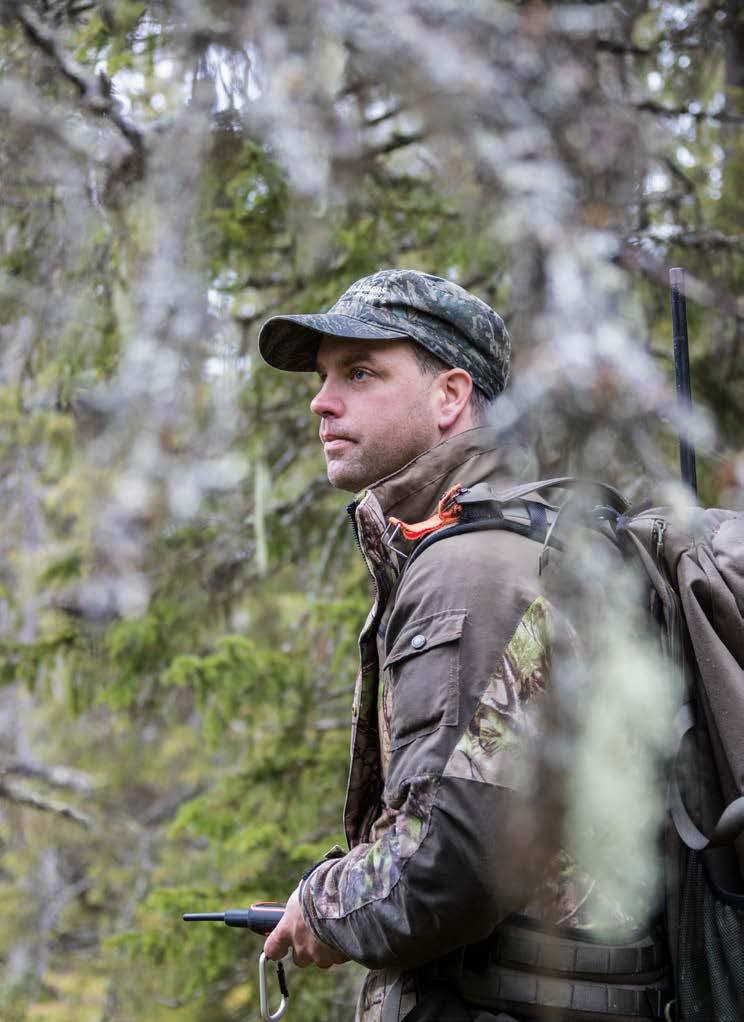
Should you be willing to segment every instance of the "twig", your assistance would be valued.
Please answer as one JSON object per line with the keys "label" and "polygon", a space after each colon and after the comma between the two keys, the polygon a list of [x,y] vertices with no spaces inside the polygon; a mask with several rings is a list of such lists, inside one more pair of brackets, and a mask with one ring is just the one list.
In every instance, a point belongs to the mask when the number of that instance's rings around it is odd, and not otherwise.
{"label": "twig", "polygon": [[348,521],[348,513],[346,507],[341,507],[335,516],[327,533],[317,567],[315,585],[316,590],[322,590],[332,556],[343,528]]}
{"label": "twig", "polygon": [[373,127],[383,123],[388,120],[397,116],[403,112],[404,108],[402,105],[396,104],[377,116],[364,119],[364,127]]}
{"label": "twig", "polygon": [[66,788],[84,794],[90,793],[96,786],[95,781],[88,775],[81,771],[63,766],[44,767],[40,765],[26,762],[19,761],[9,763],[0,767],[0,777],[11,775],[27,777],[43,781],[55,787]]}
{"label": "twig", "polygon": [[691,110],[689,106],[669,107],[650,99],[645,99],[634,104],[636,110],[643,112],[649,112],[661,117],[677,118],[683,116],[688,116],[698,121],[707,120],[732,123],[742,123],[744,119],[740,116],[722,111],[715,114],[704,109],[696,110]]}
{"label": "twig", "polygon": [[195,798],[205,790],[205,784],[199,783],[180,788],[156,800],[143,816],[142,821],[147,827],[163,823],[168,820],[172,819],[183,804]]}
{"label": "twig", "polygon": [[651,56],[653,51],[648,48],[642,47],[605,38],[601,38],[596,41],[596,47],[598,50],[608,52],[618,56],[627,56],[627,55],[644,57]]}
{"label": "twig", "polygon": [[427,138],[427,132],[422,130],[407,133],[395,132],[387,141],[377,146],[366,149],[363,154],[363,158],[368,159],[387,154],[408,146],[422,141]]}
{"label": "twig", "polygon": [[56,65],[62,74],[76,89],[84,105],[95,115],[109,117],[129,143],[137,159],[140,172],[144,169],[145,147],[142,133],[122,113],[118,102],[113,95],[111,81],[103,72],[95,77],[89,77],[83,68],[62,51],[54,34],[32,10],[24,5],[18,5],[16,16],[23,27],[29,40],[46,54]]}
{"label": "twig", "polygon": [[14,804],[21,806],[55,814],[78,824],[87,829],[92,828],[92,821],[90,817],[76,809],[62,803],[46,800],[33,793],[25,793],[11,789],[0,780],[0,798],[4,798]]}
{"label": "twig", "polygon": [[[744,303],[729,292],[714,286],[689,273],[686,279],[687,295],[693,301],[702,306],[715,309],[739,319],[744,318]],[[639,247],[639,242],[630,239],[617,257],[616,262],[627,269],[638,271],[656,282],[666,285],[668,274],[667,266],[661,261]],[[677,238],[665,239],[674,244]]]}
{"label": "twig", "polygon": [[744,243],[744,235],[729,235],[717,230],[686,231],[681,228],[677,233],[656,233],[652,231],[643,232],[642,239],[658,243],[679,245],[688,248],[710,249],[717,248],[739,251]]}

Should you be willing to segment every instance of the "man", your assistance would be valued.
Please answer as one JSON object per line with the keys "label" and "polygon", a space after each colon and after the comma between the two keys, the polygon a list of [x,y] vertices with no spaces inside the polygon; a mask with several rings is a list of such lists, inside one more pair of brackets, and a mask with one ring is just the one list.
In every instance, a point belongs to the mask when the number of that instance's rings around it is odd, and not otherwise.
{"label": "man", "polygon": [[[576,1007],[570,1019],[651,1017],[635,987],[613,1015],[615,989],[606,982],[612,952],[596,942],[588,949],[603,960],[577,968],[580,931],[594,927],[599,913],[620,933],[628,920],[608,910],[594,884],[559,848],[560,832],[545,800],[535,812],[541,766],[528,755],[544,731],[551,664],[560,635],[571,640],[541,587],[538,566],[541,545],[515,531],[466,531],[434,543],[406,566],[420,536],[434,535],[448,520],[449,505],[441,499],[455,487],[487,482],[498,492],[511,486],[502,446],[487,423],[488,409],[508,381],[510,342],[501,317],[475,296],[442,278],[406,270],[384,270],[354,283],[326,315],[276,316],[263,325],[258,346],[265,361],[279,369],[318,372],[321,384],[313,402],[331,485],[360,494],[350,507],[357,537],[375,585],[375,601],[360,637],[361,662],[353,708],[351,765],[344,820],[350,850],[309,870],[288,902],[283,920],[265,945],[268,957],[281,958],[291,946],[296,964],[328,967],[352,958],[370,968],[356,1012],[360,1022],[446,1022],[527,1019],[544,1003]],[[565,928],[543,938],[533,936],[536,922]],[[547,992],[535,980],[546,961],[553,986]],[[412,526],[401,531],[390,543],[389,519]],[[653,971],[653,948],[645,956],[644,985]],[[624,958],[624,977],[642,970]]]}

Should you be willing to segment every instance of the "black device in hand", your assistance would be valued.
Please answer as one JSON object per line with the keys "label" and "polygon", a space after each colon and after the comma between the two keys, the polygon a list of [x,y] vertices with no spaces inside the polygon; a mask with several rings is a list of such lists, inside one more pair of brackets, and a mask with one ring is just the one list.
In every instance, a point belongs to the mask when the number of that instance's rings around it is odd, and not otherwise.
{"label": "black device in hand", "polygon": [[281,919],[285,908],[285,904],[270,902],[258,902],[245,909],[229,909],[223,912],[187,913],[183,915],[183,921],[220,921],[229,926],[247,928],[260,935],[266,936],[273,931]]}

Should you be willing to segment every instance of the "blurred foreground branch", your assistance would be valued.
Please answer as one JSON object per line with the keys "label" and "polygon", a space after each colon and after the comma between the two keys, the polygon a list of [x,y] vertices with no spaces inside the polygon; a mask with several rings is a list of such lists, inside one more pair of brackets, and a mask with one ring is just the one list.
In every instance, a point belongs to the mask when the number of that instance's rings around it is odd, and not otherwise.
{"label": "blurred foreground branch", "polygon": [[120,104],[114,95],[111,79],[101,70],[96,77],[86,74],[85,69],[65,54],[55,35],[29,6],[21,3],[16,10],[16,16],[30,41],[47,55],[55,64],[65,79],[74,85],[85,107],[93,114],[107,117],[118,129],[130,145],[134,157],[138,179],[145,174],[145,146],[143,134],[122,112]]}
{"label": "blurred foreground branch", "polygon": [[92,820],[88,815],[70,806],[63,803],[46,799],[35,793],[21,791],[9,786],[0,780],[0,799],[5,799],[15,805],[53,814],[75,823],[87,829],[92,828]]}

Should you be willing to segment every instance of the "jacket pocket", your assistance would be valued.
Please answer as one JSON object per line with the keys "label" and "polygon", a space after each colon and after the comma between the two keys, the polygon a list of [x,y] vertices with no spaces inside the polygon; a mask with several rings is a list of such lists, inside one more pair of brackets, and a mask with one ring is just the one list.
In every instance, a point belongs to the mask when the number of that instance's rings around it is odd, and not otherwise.
{"label": "jacket pocket", "polygon": [[410,621],[397,636],[383,664],[383,685],[391,688],[392,700],[390,726],[391,750],[395,750],[419,737],[430,733],[443,725],[456,725],[458,721],[459,697],[460,645],[467,612],[463,610],[448,610]]}

